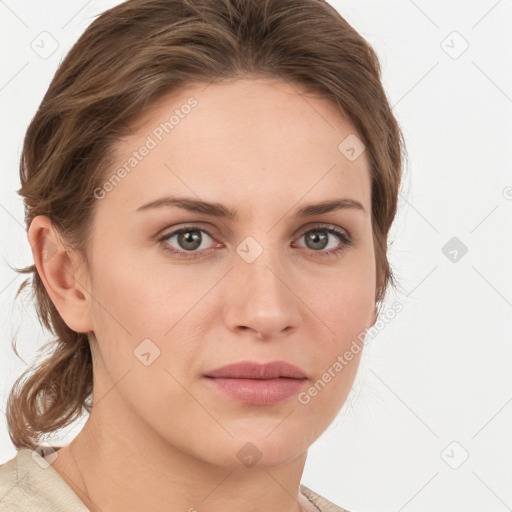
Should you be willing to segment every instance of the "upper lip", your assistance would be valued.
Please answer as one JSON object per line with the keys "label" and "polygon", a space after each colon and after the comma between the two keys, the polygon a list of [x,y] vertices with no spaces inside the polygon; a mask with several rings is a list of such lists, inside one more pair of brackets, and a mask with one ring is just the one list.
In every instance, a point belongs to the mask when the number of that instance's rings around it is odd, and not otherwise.
{"label": "upper lip", "polygon": [[262,364],[250,361],[242,361],[217,368],[205,374],[206,377],[244,379],[272,379],[282,377],[300,379],[306,378],[306,374],[298,367],[284,361],[275,361]]}

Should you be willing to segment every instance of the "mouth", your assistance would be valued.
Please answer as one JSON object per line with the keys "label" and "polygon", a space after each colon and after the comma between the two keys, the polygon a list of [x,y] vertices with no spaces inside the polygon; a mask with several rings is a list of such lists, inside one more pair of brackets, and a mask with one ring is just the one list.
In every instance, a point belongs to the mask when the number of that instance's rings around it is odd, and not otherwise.
{"label": "mouth", "polygon": [[301,388],[305,385],[308,379],[305,373],[299,368],[284,361],[277,361],[264,364],[248,361],[227,365],[208,372],[205,377],[209,385],[219,392],[244,403],[254,405],[272,405],[287,399],[299,393]]}

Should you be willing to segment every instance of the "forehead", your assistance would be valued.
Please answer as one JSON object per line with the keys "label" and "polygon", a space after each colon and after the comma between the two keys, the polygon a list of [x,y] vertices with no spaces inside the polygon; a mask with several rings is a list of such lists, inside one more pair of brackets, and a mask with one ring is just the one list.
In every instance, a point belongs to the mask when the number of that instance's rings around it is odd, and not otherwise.
{"label": "forehead", "polygon": [[304,91],[298,86],[274,79],[240,79],[221,84],[196,84],[176,91],[153,104],[133,125],[133,132],[115,146],[115,164],[109,170],[106,180],[123,167],[123,176],[108,194],[104,206],[134,210],[140,205],[165,195],[185,194],[234,206],[243,212],[245,208],[289,207],[304,198],[305,202],[341,197],[351,197],[361,202],[370,211],[370,175],[368,161],[364,150],[356,159],[347,158],[346,147],[359,139],[354,127],[332,100],[300,94]]}

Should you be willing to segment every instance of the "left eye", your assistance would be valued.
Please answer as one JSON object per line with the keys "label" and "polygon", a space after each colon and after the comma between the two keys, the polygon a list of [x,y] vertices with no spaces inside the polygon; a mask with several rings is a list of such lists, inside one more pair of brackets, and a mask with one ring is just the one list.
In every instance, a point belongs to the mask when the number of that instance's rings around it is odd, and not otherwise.
{"label": "left eye", "polygon": [[[324,251],[329,253],[335,251],[341,239],[346,244],[350,243],[348,237],[342,232],[335,229],[322,227],[323,228],[318,228],[312,229],[304,233],[300,238],[305,237],[306,243],[306,247],[312,249],[316,252],[319,250],[330,249],[326,251]],[[337,240],[333,247],[327,247],[329,240],[329,235],[334,236]]]}

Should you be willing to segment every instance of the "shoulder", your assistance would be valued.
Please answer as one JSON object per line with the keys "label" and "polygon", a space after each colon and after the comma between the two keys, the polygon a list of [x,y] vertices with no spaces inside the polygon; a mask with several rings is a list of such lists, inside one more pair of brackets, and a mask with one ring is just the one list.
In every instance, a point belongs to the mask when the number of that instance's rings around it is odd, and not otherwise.
{"label": "shoulder", "polygon": [[23,448],[17,452],[16,456],[0,465],[0,511],[5,512],[23,512],[29,510],[33,512],[43,512],[51,510],[65,510],[71,512],[88,512],[88,510],[68,485],[43,457],[37,451],[27,448]]}
{"label": "shoulder", "polygon": [[320,512],[350,512],[336,505],[320,495],[316,493],[302,484],[300,486],[301,493],[312,503],[318,508]]}

